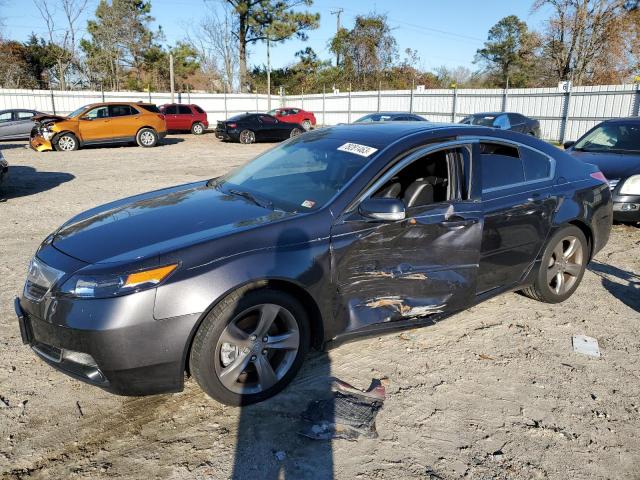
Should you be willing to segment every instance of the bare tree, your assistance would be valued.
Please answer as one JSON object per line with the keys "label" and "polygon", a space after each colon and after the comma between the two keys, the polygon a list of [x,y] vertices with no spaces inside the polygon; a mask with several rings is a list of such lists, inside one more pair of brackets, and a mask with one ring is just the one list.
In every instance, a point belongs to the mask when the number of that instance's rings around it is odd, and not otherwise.
{"label": "bare tree", "polygon": [[226,92],[231,92],[236,90],[238,70],[239,49],[237,40],[233,33],[237,28],[238,20],[229,7],[223,3],[221,13],[213,9],[201,20],[195,33],[188,34],[189,43],[195,48],[199,55],[203,72],[209,77],[211,89],[215,89],[215,83],[216,77],[221,78]]}
{"label": "bare tree", "polygon": [[619,43],[621,31],[618,24],[627,13],[624,0],[535,0],[534,10],[549,5],[554,12],[548,22],[544,40],[544,50],[548,65],[549,74],[559,80],[570,80],[578,85],[599,75],[597,71],[611,67],[611,55]]}
{"label": "bare tree", "polygon": [[[56,59],[55,73],[61,90],[67,90],[67,78],[71,68],[78,63],[77,51],[78,43],[78,20],[86,8],[88,0],[33,0],[34,3],[47,27],[49,44],[55,48],[54,55]],[[64,16],[63,26],[58,27],[58,17],[55,12],[60,11],[60,6]]]}

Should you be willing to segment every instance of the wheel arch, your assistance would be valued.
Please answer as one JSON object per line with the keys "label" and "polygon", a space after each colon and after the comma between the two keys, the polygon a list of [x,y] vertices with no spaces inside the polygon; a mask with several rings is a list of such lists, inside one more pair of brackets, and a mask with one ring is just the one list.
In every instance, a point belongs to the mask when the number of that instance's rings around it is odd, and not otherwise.
{"label": "wheel arch", "polygon": [[587,240],[589,253],[588,260],[590,261],[593,255],[593,248],[594,244],[593,237],[593,233],[590,227],[584,222],[577,219],[568,221],[567,225],[571,225],[575,226],[581,230]]}
{"label": "wheel arch", "polygon": [[135,135],[137,138],[137,136],[141,130],[147,128],[153,130],[158,136],[158,132],[156,128],[150,125],[145,125],[138,128]]}
{"label": "wheel arch", "polygon": [[288,279],[276,278],[267,278],[258,280],[252,280],[237,286],[227,291],[208,306],[208,308],[201,314],[189,335],[183,354],[182,365],[182,371],[189,373],[189,358],[195,336],[206,316],[222,301],[230,295],[239,290],[249,291],[268,288],[288,293],[298,299],[309,316],[311,333],[311,346],[315,348],[320,348],[324,342],[324,329],[321,311],[314,297],[302,286],[295,282]]}

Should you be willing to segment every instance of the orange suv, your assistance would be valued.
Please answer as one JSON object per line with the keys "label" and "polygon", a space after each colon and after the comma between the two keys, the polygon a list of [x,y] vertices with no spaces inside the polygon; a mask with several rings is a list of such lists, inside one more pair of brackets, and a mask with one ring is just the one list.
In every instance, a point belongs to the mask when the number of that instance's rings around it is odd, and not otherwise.
{"label": "orange suv", "polygon": [[30,145],[34,150],[41,151],[57,150],[62,151],[71,151],[87,145],[136,142],[140,147],[154,147],[166,134],[167,129],[164,116],[156,105],[140,103],[116,102],[112,103],[100,103],[83,106],[65,117],[56,115],[43,114],[32,117],[36,123],[31,132]]}

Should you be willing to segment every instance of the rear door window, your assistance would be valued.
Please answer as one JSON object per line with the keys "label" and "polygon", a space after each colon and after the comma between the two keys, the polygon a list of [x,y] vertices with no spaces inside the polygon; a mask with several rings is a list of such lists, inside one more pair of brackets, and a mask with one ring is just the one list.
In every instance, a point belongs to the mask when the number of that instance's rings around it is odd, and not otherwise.
{"label": "rear door window", "polygon": [[183,105],[179,105],[177,106],[178,110],[178,114],[185,115],[191,115],[192,113],[191,109],[188,107]]}
{"label": "rear door window", "polygon": [[139,113],[130,106],[128,105],[111,105],[109,108],[111,117],[119,117],[133,115]]}
{"label": "rear door window", "polygon": [[272,117],[268,115],[262,115],[259,117],[262,123],[267,124],[273,124],[277,123],[275,118]]}
{"label": "rear door window", "polygon": [[35,112],[31,111],[18,111],[17,114],[17,119],[20,120],[24,120],[31,119],[35,114]]}
{"label": "rear door window", "polygon": [[522,159],[520,158],[518,149],[514,147],[501,144],[487,143],[480,143],[480,159],[482,175],[482,180],[483,192],[525,182],[525,174]]}
{"label": "rear door window", "polygon": [[526,181],[533,181],[545,179],[551,177],[551,169],[552,167],[550,158],[542,153],[523,147],[520,150],[520,155],[523,161],[525,176]]}

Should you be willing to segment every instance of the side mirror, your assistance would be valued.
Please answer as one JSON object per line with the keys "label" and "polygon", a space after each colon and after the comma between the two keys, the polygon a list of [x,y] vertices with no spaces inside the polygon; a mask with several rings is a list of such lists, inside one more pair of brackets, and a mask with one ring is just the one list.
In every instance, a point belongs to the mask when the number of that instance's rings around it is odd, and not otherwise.
{"label": "side mirror", "polygon": [[576,142],[574,141],[568,141],[563,144],[563,148],[566,150],[574,146]]}
{"label": "side mirror", "polygon": [[81,118],[80,116],[80,120],[89,121],[92,119],[86,116],[82,116]]}
{"label": "side mirror", "polygon": [[401,200],[392,198],[370,198],[363,201],[359,206],[359,213],[365,217],[372,219],[386,221],[396,221],[405,219],[405,205]]}

